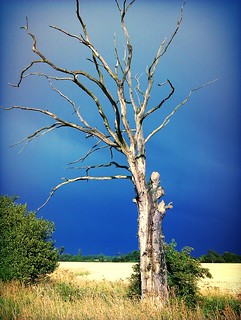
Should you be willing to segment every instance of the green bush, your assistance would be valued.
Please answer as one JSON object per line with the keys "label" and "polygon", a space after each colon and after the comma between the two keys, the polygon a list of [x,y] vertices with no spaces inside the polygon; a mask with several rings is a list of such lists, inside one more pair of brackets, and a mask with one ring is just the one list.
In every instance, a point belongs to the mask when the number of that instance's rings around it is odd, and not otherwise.
{"label": "green bush", "polygon": [[58,255],[51,238],[54,230],[54,224],[42,218],[38,219],[35,212],[28,212],[25,205],[15,203],[16,197],[0,196],[0,278],[4,281],[16,279],[22,282],[34,282],[49,273],[53,272],[57,266],[57,261]]}
{"label": "green bush", "polygon": [[[189,255],[193,249],[189,247],[185,247],[180,252],[176,250],[176,244],[173,239],[170,244],[165,244],[165,249],[166,261],[168,273],[168,283],[169,291],[171,299],[176,298],[184,300],[189,306],[195,305],[198,300],[198,281],[202,278],[207,277],[211,278],[211,275],[207,269],[202,267],[200,262]],[[140,268],[139,264],[135,264],[133,268],[134,273],[132,275],[130,279],[129,293],[128,293],[130,297],[140,297],[141,293],[141,285]]]}
{"label": "green bush", "polygon": [[190,255],[193,250],[193,248],[187,246],[183,248],[180,252],[176,250],[176,243],[173,239],[170,244],[165,244],[165,251],[166,259],[168,274],[168,284],[171,297],[180,298],[185,301],[189,305],[195,305],[198,299],[198,281],[202,278],[208,277],[210,278],[212,277],[208,269],[202,267],[200,261],[193,258]]}

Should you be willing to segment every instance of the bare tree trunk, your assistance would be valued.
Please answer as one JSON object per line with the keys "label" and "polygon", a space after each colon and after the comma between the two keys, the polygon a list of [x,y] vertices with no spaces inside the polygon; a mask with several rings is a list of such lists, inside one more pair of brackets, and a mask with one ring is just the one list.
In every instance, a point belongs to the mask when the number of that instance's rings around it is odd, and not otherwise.
{"label": "bare tree trunk", "polygon": [[167,209],[173,206],[170,204],[166,206],[163,200],[159,203],[158,202],[160,198],[164,195],[164,191],[160,184],[160,176],[158,172],[153,172],[149,183],[145,182],[145,157],[141,157],[136,159],[135,166],[132,167],[133,178],[137,196],[133,201],[137,204],[138,212],[138,234],[140,254],[141,291],[142,298],[152,297],[157,298],[164,303],[168,301],[167,278],[167,273],[166,262],[164,252],[164,238],[162,230],[162,221]]}

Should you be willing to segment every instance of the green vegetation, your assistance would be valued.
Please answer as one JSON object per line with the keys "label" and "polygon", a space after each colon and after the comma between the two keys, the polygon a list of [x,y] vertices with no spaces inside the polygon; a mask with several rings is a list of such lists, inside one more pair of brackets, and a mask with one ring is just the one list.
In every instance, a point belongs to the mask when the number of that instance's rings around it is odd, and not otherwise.
{"label": "green vegetation", "polygon": [[187,246],[183,248],[180,252],[176,250],[176,243],[173,239],[170,244],[166,244],[165,249],[166,258],[168,274],[168,284],[171,296],[177,297],[182,299],[190,305],[195,305],[198,299],[198,281],[202,278],[206,277],[211,278],[212,276],[208,269],[202,267],[200,262],[190,256],[190,255],[193,250],[193,248]]}
{"label": "green vegetation", "polygon": [[241,255],[236,254],[228,252],[224,252],[223,254],[219,254],[216,252],[212,250],[209,250],[207,255],[203,255],[199,258],[200,262],[205,263],[241,263]]}
{"label": "green vegetation", "polygon": [[[195,306],[199,298],[198,289],[198,281],[202,278],[208,277],[210,278],[212,277],[208,269],[202,267],[200,262],[190,256],[193,249],[189,247],[184,247],[180,252],[176,250],[176,243],[173,239],[170,244],[166,244],[165,247],[166,260],[168,273],[168,285],[171,298],[179,299],[184,301],[190,306]],[[141,284],[139,264],[134,266],[134,272],[131,277],[129,292],[130,297],[140,297],[140,288]]]}
{"label": "green vegetation", "polygon": [[0,196],[0,279],[7,281],[14,279],[24,282],[34,282],[48,274],[53,272],[57,266],[58,255],[51,237],[54,230],[54,225],[53,223],[43,219],[38,219],[35,212],[28,212],[26,205],[23,205],[15,203],[16,197]]}

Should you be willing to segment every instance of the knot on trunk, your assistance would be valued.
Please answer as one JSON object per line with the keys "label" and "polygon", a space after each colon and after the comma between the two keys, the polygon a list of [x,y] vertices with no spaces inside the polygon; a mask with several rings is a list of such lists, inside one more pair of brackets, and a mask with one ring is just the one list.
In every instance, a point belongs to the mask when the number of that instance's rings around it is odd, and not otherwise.
{"label": "knot on trunk", "polygon": [[153,188],[157,188],[159,184],[160,180],[160,174],[157,172],[152,172],[151,176],[151,180]]}
{"label": "knot on trunk", "polygon": [[154,202],[154,207],[161,213],[162,217],[165,215],[167,209],[171,209],[173,207],[172,203],[170,203],[166,205],[164,201],[165,200],[163,200],[159,202],[158,200],[165,194],[164,190],[160,185],[160,174],[157,172],[152,172],[150,180],[151,184],[150,194],[151,194],[153,202]]}
{"label": "knot on trunk", "polygon": [[151,175],[151,192],[153,199],[154,202],[158,202],[156,201],[161,198],[164,194],[164,190],[160,185],[160,174],[157,172],[153,172]]}

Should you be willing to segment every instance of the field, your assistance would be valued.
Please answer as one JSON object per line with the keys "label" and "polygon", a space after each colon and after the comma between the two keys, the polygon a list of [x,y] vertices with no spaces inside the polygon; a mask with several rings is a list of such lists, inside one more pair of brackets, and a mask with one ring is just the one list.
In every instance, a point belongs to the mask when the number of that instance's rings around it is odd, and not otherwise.
{"label": "field", "polygon": [[[83,276],[87,279],[92,280],[108,280],[112,281],[121,280],[128,280],[128,279],[132,273],[132,269],[133,263],[129,263],[87,262],[61,262],[57,270],[56,269],[56,273],[67,272],[71,272],[76,275],[77,273],[77,279]],[[213,289],[218,289],[224,292],[235,293],[241,293],[241,264],[223,263],[203,263],[202,266],[209,269],[213,277],[212,279],[205,279],[200,282],[200,290]]]}
{"label": "field", "polygon": [[142,301],[128,298],[128,279],[132,272],[132,263],[96,263],[61,262],[58,268],[51,276],[49,281],[31,286],[24,286],[17,282],[4,283],[0,282],[0,320],[114,320],[229,320],[240,320],[240,305],[241,279],[240,275],[241,264],[204,264],[213,275],[213,279],[201,281],[200,285],[203,295],[202,302],[193,308],[189,308],[182,302],[175,300],[169,305],[164,306],[156,301],[148,300]]}

